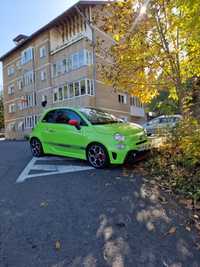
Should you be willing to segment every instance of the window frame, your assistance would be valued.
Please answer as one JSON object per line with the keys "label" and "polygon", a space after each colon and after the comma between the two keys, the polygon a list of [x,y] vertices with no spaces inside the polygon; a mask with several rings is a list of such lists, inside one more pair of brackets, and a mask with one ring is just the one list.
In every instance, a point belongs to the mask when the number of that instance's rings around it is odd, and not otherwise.
{"label": "window frame", "polygon": [[41,46],[39,49],[39,55],[40,59],[45,58],[47,55],[47,51],[46,46]]}

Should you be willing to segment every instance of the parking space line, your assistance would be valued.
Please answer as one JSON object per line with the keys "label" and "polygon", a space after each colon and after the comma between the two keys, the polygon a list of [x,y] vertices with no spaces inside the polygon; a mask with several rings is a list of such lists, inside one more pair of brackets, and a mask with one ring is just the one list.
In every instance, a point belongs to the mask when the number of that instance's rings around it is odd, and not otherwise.
{"label": "parking space line", "polygon": [[[60,158],[50,157],[46,157],[44,158],[33,158],[28,164],[19,176],[16,181],[16,183],[21,183],[27,180],[32,178],[46,176],[58,174],[69,173],[82,171],[91,170],[95,168],[85,165],[77,165],[75,162],[73,166],[71,163],[71,159]],[[66,163],[70,162],[70,164],[60,165],[59,164],[60,161],[64,161]],[[45,162],[44,164],[37,164],[37,160],[41,162],[41,160]],[[46,164],[46,160],[47,161],[49,161],[49,164]],[[51,164],[51,161],[54,162],[54,164]],[[38,173],[30,173],[33,172],[33,171]],[[55,161],[59,163],[55,164]]]}

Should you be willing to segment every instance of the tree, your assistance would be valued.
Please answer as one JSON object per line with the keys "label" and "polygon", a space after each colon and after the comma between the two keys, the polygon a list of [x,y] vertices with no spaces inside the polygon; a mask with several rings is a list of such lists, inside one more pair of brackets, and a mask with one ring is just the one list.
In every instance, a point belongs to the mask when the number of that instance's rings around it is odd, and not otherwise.
{"label": "tree", "polygon": [[4,128],[4,114],[3,101],[3,97],[1,91],[0,94],[0,129]]}
{"label": "tree", "polygon": [[125,0],[127,1],[113,2],[103,8],[101,15],[104,14],[101,24],[103,30],[113,37],[115,41],[109,47],[105,48],[105,43],[99,39],[98,46],[98,50],[107,59],[107,64],[99,64],[100,71],[105,82],[111,85],[118,90],[126,91],[140,98],[144,103],[148,103],[164,89],[169,93],[169,97],[177,101],[180,107],[182,106],[182,100],[186,91],[185,85],[188,78],[200,76],[200,66],[199,62],[200,56],[200,18],[199,14],[200,10],[199,0],[156,0],[146,1],[145,5],[141,0]]}

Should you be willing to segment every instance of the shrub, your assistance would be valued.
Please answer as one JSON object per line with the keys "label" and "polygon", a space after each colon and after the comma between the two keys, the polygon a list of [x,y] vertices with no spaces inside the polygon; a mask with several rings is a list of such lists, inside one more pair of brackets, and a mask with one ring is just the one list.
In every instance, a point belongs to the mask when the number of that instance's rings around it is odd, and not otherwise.
{"label": "shrub", "polygon": [[197,120],[192,117],[186,117],[177,127],[173,129],[171,133],[167,136],[165,141],[163,145],[157,150],[152,151],[153,155],[152,159],[148,163],[148,168],[150,164],[151,174],[161,178],[162,183],[174,190],[181,192],[189,196],[191,196],[196,200],[200,199],[200,125]]}

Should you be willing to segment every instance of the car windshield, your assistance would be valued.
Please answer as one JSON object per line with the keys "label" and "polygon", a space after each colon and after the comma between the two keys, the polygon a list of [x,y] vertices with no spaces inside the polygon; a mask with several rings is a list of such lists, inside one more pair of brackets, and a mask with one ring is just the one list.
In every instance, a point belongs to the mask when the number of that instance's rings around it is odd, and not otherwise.
{"label": "car windshield", "polygon": [[97,109],[82,108],[84,109],[80,109],[80,111],[87,119],[91,124],[95,125],[104,124],[121,123],[123,122],[123,120],[118,118],[113,115]]}

